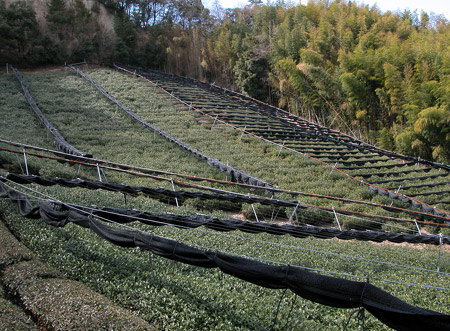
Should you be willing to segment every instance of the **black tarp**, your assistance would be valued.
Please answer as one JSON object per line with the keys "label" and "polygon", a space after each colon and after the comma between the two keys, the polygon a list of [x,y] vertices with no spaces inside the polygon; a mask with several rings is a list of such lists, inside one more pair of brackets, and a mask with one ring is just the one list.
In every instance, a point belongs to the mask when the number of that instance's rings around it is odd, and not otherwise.
{"label": "black tarp", "polygon": [[0,189],[0,198],[9,198],[13,201],[18,202],[21,215],[34,218],[38,215],[48,224],[55,225],[66,220],[90,229],[98,235],[114,244],[124,247],[138,247],[151,252],[156,255],[176,261],[205,268],[218,268],[225,273],[257,285],[273,289],[288,289],[300,296],[309,300],[325,305],[338,308],[351,308],[362,307],[366,309],[387,326],[400,330],[450,330],[450,316],[434,311],[413,306],[372,285],[368,282],[357,282],[323,275],[304,270],[298,267],[286,265],[271,265],[246,258],[191,247],[183,243],[134,230],[128,230],[112,227],[104,224],[97,220],[69,209],[65,211],[57,210],[53,213],[52,203],[42,202],[37,207],[32,207],[25,196],[15,190],[7,190],[2,183]]}
{"label": "black tarp", "polygon": [[275,235],[283,235],[288,234],[294,237],[303,238],[310,236],[322,239],[327,239],[336,238],[344,240],[350,240],[373,241],[377,242],[388,241],[399,243],[405,242],[412,243],[435,244],[433,245],[450,244],[450,237],[446,236],[441,237],[438,235],[420,234],[395,233],[383,231],[355,230],[341,230],[334,228],[306,225],[279,224],[263,222],[252,222],[235,219],[221,219],[211,216],[198,214],[190,215],[179,215],[171,213],[157,214],[133,209],[129,209],[105,207],[79,207],[86,211],[103,218],[119,223],[127,223],[137,221],[150,225],[157,226],[171,225],[183,228],[196,228],[202,226],[218,231],[225,232],[237,230],[249,233],[267,233]]}
{"label": "black tarp", "polygon": [[[306,225],[278,224],[262,222],[250,222],[237,219],[227,219],[223,220],[205,215],[196,215],[156,214],[143,211],[118,208],[98,207],[79,207],[98,216],[120,223],[132,222],[138,220],[146,224],[157,226],[168,224],[181,227],[194,228],[203,226],[220,231],[229,231],[238,230],[251,233],[267,233],[277,235],[288,234],[295,237],[304,238],[308,236],[325,239],[337,238],[344,240],[355,240],[382,242],[383,241],[431,244],[437,245],[450,243],[450,238],[445,235],[440,242],[440,237],[436,235],[401,233],[395,233],[383,231],[338,230],[337,228],[326,228],[318,226]],[[9,174],[7,178],[15,182],[23,184],[35,183],[47,186],[59,183],[67,187],[76,187],[93,188],[108,187],[115,191],[130,193],[140,192],[134,187],[118,184],[111,184],[99,182],[90,182],[79,180],[46,179],[34,176],[22,176]],[[317,219],[319,223],[323,216],[317,211]],[[196,197],[203,196],[198,192],[190,192]],[[161,189],[158,192],[166,191],[173,194],[171,190]],[[219,194],[212,194],[211,197],[220,198]],[[184,195],[177,195],[181,199]],[[292,202],[292,207],[297,202]],[[146,187],[148,191],[153,190]],[[239,201],[237,196],[235,201]]]}
{"label": "black tarp", "polygon": [[[151,188],[144,186],[134,186],[96,181],[90,181],[79,179],[48,178],[31,175],[30,176],[14,174],[7,174],[6,179],[22,184],[27,184],[34,183],[45,186],[60,185],[66,187],[80,187],[90,189],[96,189],[133,194],[142,193],[156,199],[160,200],[164,197],[176,198],[180,201],[183,199],[193,199],[197,198],[205,200],[218,200],[239,203],[258,203],[282,207],[288,207],[311,208],[333,212],[332,208],[315,206],[313,207],[307,205],[299,204],[298,201],[293,201],[270,198],[254,195],[248,195],[204,187],[204,189],[213,190],[213,194],[199,191],[171,190],[159,187],[155,188]],[[418,212],[410,210],[387,206],[378,206],[389,212],[403,212],[415,217],[441,222],[448,222],[450,219],[443,213],[437,214],[438,210],[431,210],[428,208],[429,213],[423,212]],[[382,221],[388,220],[397,221],[397,219],[391,217],[374,215],[364,214],[365,218],[376,219]],[[359,214],[349,211],[336,209],[337,213],[346,215]],[[393,196],[398,193],[390,192],[384,190],[379,194]],[[187,183],[182,184],[177,182],[178,186],[193,187]],[[403,196],[404,201],[416,201]]]}

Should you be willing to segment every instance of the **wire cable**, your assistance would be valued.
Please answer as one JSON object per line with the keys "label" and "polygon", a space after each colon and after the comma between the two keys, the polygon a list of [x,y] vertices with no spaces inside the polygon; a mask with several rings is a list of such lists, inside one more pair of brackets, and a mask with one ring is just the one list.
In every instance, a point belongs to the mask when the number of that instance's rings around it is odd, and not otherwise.
{"label": "wire cable", "polygon": [[[313,249],[291,245],[288,245],[279,243],[240,236],[232,234],[217,232],[209,230],[179,226],[182,228],[209,234],[232,238],[246,241],[245,240],[257,243],[277,246],[286,249],[292,249],[327,255],[337,257],[357,260],[367,262],[414,270],[419,271],[429,272],[437,274],[450,275],[450,273],[446,273],[428,269],[398,264],[390,262],[381,261],[358,257],[344,254],[321,251],[322,250]],[[19,186],[36,194],[41,195],[47,199],[62,204],[68,208],[73,209],[81,213],[86,214],[86,210],[80,205],[69,203],[65,203],[48,195],[23,185],[15,183]],[[105,220],[120,226],[121,224],[100,216],[94,215],[100,219]],[[127,215],[127,217],[139,220],[146,220],[142,218]],[[90,210],[102,211],[95,207],[89,207]],[[171,225],[170,223],[166,223],[159,221],[154,222],[166,225]],[[123,216],[123,214],[110,212],[118,216]],[[14,188],[6,184],[10,188],[14,189]],[[26,195],[26,193],[20,192]],[[132,227],[126,227],[133,229]]]}
{"label": "wire cable", "polygon": [[[93,167],[98,163],[101,168],[114,171],[121,172],[137,176],[147,177],[159,180],[163,180],[170,181],[171,179],[151,175],[145,172],[149,172],[176,176],[194,180],[202,180],[222,184],[244,187],[251,189],[264,189],[264,190],[276,193],[284,193],[292,195],[308,196],[345,202],[358,204],[362,204],[386,209],[386,205],[370,202],[324,195],[289,190],[276,188],[269,188],[252,185],[200,177],[163,171],[137,167],[106,161],[84,158],[89,162],[82,162],[77,160],[53,157],[25,151],[27,155],[50,159]],[[389,206],[389,210],[406,213],[427,219],[441,219],[444,221],[449,220],[445,217],[442,217],[424,212],[401,208],[396,206]],[[2,142],[29,148],[41,148],[8,141],[0,139],[0,142]],[[14,153],[23,154],[24,152],[0,147],[0,150]],[[136,169],[144,172],[137,172],[129,171],[122,168]],[[59,153],[60,152],[42,149],[43,150],[54,153],[54,152]],[[102,165],[99,163],[109,164],[114,166],[108,166]],[[188,185],[184,182],[178,182],[181,184]],[[428,224],[433,225],[433,223]]]}
{"label": "wire cable", "polygon": [[[253,136],[261,140],[268,142],[277,146],[285,149],[302,155],[323,164],[324,165],[335,170],[340,173],[350,178],[366,185],[375,187],[389,192],[394,193],[394,192],[378,186],[357,178],[332,165],[321,160],[317,158],[291,148],[287,147],[268,139],[246,130],[246,128],[243,129],[220,119],[217,119],[212,116],[193,106],[182,100],[170,93],[161,86],[140,74],[135,71],[135,72],[130,71],[125,68],[114,65],[117,70],[121,70],[137,76],[146,80],[166,93],[179,102],[202,114],[229,126],[233,128]],[[433,209],[433,206],[409,196],[402,194],[400,194],[404,197],[428,207]],[[448,214],[447,212],[441,209],[435,208],[439,213]],[[364,143],[372,149],[379,149],[374,146]],[[385,151],[385,153],[394,154],[391,152]],[[401,156],[400,154],[396,154],[397,158]]]}

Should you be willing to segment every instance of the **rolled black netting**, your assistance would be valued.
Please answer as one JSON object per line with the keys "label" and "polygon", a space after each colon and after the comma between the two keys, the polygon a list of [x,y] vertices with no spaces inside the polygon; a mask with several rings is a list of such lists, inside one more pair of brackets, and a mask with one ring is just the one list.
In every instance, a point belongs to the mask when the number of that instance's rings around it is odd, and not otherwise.
{"label": "rolled black netting", "polygon": [[[102,160],[93,159],[82,157],[73,157],[69,154],[65,153],[29,145],[22,144],[0,139],[0,142],[6,143],[12,145],[40,151],[49,152],[59,156],[58,162],[65,162],[72,163],[73,161],[96,165],[102,165],[109,169],[114,171],[131,170],[136,170],[156,180],[167,181],[167,178],[151,175],[164,175],[175,176],[188,179],[191,181],[207,181],[227,185],[231,184],[240,186],[242,185],[252,189],[256,189],[260,187],[239,183],[234,183],[207,178],[152,169],[138,167]],[[397,207],[390,207],[366,201],[361,201],[336,197],[330,196],[285,190],[272,187],[264,187],[264,191],[276,193],[286,193],[292,196],[313,196],[318,198],[349,202],[367,205],[375,207],[380,207],[391,212],[404,212],[414,217],[442,222],[448,221],[447,219],[429,214]],[[195,184],[177,182],[177,185],[188,187],[196,187]],[[25,183],[36,180],[35,176],[31,176],[27,179],[22,179]],[[37,157],[48,158],[45,155],[31,153],[29,154]],[[5,151],[23,154],[23,151],[16,151],[0,148]],[[219,192],[222,190],[203,187],[204,189]],[[20,177],[20,175],[9,174],[14,181],[16,177]],[[141,174],[131,173],[134,175],[139,175]],[[384,192],[382,195],[386,195]]]}
{"label": "rolled black netting", "polygon": [[[289,234],[296,237],[313,236],[319,238],[326,238],[353,239],[380,242],[386,240],[393,242],[401,242],[439,244],[439,237],[435,235],[423,235],[403,233],[394,233],[383,231],[338,230],[337,228],[327,228],[312,225],[300,226],[289,224],[281,225],[263,222],[248,222],[235,219],[223,220],[204,215],[199,215],[188,217],[167,214],[160,222],[177,225],[179,220],[185,222],[187,227],[197,227],[202,225],[224,231],[240,230],[246,232],[258,233],[263,232],[274,234]],[[155,188],[108,183],[97,181],[88,181],[79,179],[45,178],[37,176],[28,176],[13,174],[8,174],[5,179],[21,184],[35,183],[44,186],[60,185],[68,188],[79,187],[90,189],[100,189],[131,194],[143,193],[155,199],[169,198],[177,198],[180,203],[187,199],[215,200],[232,202],[237,205],[259,203],[279,207],[287,207],[313,210],[320,223],[320,219],[326,217],[320,213],[330,213],[334,211],[329,208],[320,209],[306,205],[302,205],[297,201],[273,199],[257,196],[252,196],[217,190],[213,193],[195,191],[171,190],[159,187]],[[121,215],[121,219],[125,219],[123,215],[140,215],[147,220],[160,216],[153,214],[147,214],[141,211],[130,211],[104,208],[102,210],[112,216],[114,210]],[[381,222],[390,221],[408,224],[408,220],[400,220],[386,216],[370,215],[363,215],[367,219],[373,219]],[[337,210],[340,215],[353,216],[351,211]],[[386,211],[397,211],[393,207],[383,206]],[[433,217],[445,223],[446,218]],[[310,214],[305,221],[309,218],[314,219]]]}
{"label": "rolled black netting", "polygon": [[267,182],[252,176],[241,170],[237,169],[218,160],[208,156],[205,154],[177,139],[171,136],[163,130],[145,121],[105,91],[101,86],[80,70],[72,66],[68,66],[88,81],[107,98],[114,103],[134,119],[140,123],[145,127],[157,133],[169,141],[192,153],[197,156],[206,161],[208,165],[218,168],[220,171],[225,172],[231,177],[233,181],[264,187],[272,187],[272,185]]}
{"label": "rolled black netting", "polygon": [[30,106],[41,121],[47,129],[53,135],[54,139],[55,146],[60,150],[66,153],[72,154],[76,156],[91,157],[93,156],[90,154],[81,152],[73,146],[68,143],[54,126],[43,114],[38,107],[36,103],[33,99],[30,93],[27,85],[17,69],[10,65],[9,66],[13,71],[21,86],[27,100]]}
{"label": "rolled black netting", "polygon": [[276,235],[290,235],[297,238],[305,238],[310,236],[320,239],[330,239],[335,238],[343,240],[353,240],[381,242],[386,241],[398,243],[406,242],[416,244],[418,243],[438,245],[443,244],[450,244],[450,237],[445,236],[421,234],[394,233],[385,231],[355,230],[340,230],[336,228],[330,228],[308,225],[299,225],[287,224],[279,225],[275,223],[259,222],[252,222],[235,219],[220,219],[216,217],[198,214],[190,215],[180,215],[169,213],[161,214],[157,214],[131,209],[104,207],[79,207],[87,212],[118,223],[127,223],[137,221],[150,225],[157,226],[171,225],[183,228],[196,228],[203,226],[221,232],[226,232],[238,230],[249,233],[266,233]]}
{"label": "rolled black netting", "polygon": [[368,282],[358,282],[323,275],[304,270],[299,267],[287,265],[271,265],[247,258],[235,256],[209,250],[207,251],[189,246],[181,242],[134,230],[127,230],[106,225],[83,212],[73,210],[66,205],[58,205],[53,202],[41,202],[36,206],[32,206],[24,195],[14,190],[8,190],[0,183],[0,198],[7,198],[18,203],[20,214],[25,217],[34,218],[42,218],[46,223],[56,226],[62,226],[70,222],[88,228],[101,237],[116,245],[123,247],[139,247],[161,257],[204,268],[218,268],[223,272],[248,282],[264,287],[274,289],[288,289],[300,296],[309,300],[325,305],[338,308],[351,308],[362,307],[366,309],[387,326],[400,330],[450,330],[450,316],[435,311],[413,306],[393,296]]}

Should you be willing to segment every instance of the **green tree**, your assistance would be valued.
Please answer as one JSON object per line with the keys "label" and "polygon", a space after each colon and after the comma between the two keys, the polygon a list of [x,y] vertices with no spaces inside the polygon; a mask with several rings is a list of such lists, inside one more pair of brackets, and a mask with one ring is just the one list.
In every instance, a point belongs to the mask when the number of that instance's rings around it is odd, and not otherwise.
{"label": "green tree", "polygon": [[133,51],[136,45],[137,37],[137,31],[131,19],[126,15],[116,16],[114,21],[114,25],[115,31],[120,42],[116,43],[116,45],[123,45],[127,48],[127,52]]}
{"label": "green tree", "polygon": [[244,47],[246,48],[240,55],[233,68],[236,85],[240,88],[242,92],[248,95],[265,101],[268,95],[267,83],[265,79],[268,75],[268,69],[267,58],[262,54],[257,54],[254,49],[255,46],[253,42],[245,40],[246,44]]}
{"label": "green tree", "polygon": [[450,111],[444,107],[439,108],[435,107],[431,107],[420,111],[418,119],[414,125],[414,131],[421,137],[425,144],[427,156],[431,156],[435,159],[442,161],[448,160],[450,156],[450,127],[449,125]]}
{"label": "green tree", "polygon": [[32,55],[35,51],[41,36],[33,9],[27,4],[21,1],[11,3],[7,8],[3,0],[0,3],[0,58],[2,62],[19,63],[23,61],[28,57]]}
{"label": "green tree", "polygon": [[73,9],[66,7],[66,2],[63,0],[50,0],[48,7],[48,11],[46,17],[51,31],[57,34],[60,40],[67,38],[69,34],[73,34],[73,28],[75,17],[75,13]]}
{"label": "green tree", "polygon": [[71,62],[80,62],[90,58],[92,55],[94,51],[94,47],[93,46],[92,41],[87,35],[81,34],[75,42],[73,43],[72,48],[70,59]]}
{"label": "green tree", "polygon": [[389,111],[387,115],[389,118],[383,119],[383,123],[385,127],[390,126],[395,122],[400,123],[402,122],[402,106],[404,102],[402,93],[401,84],[403,79],[399,69],[395,66],[389,63],[385,63],[383,66],[385,76],[384,85],[385,91],[389,98],[389,106],[388,104]]}

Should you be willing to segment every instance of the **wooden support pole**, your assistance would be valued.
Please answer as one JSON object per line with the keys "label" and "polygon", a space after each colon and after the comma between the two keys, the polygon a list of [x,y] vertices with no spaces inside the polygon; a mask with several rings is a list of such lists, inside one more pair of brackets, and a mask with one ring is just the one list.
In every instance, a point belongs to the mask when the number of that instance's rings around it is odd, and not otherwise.
{"label": "wooden support pole", "polygon": [[[171,177],[171,182],[173,191],[175,192],[175,187],[173,179]],[[175,197],[175,199],[177,207],[179,207],[179,203],[177,197]]]}
{"label": "wooden support pole", "polygon": [[288,221],[289,225],[290,224],[297,210],[300,205],[300,201],[298,201],[298,203],[294,209],[294,210]]}
{"label": "wooden support pole", "polygon": [[342,230],[337,214],[333,205],[332,208],[336,221],[340,231],[342,231]]}
{"label": "wooden support pole", "polygon": [[27,162],[27,159],[25,149],[23,149],[24,165],[25,163],[26,175],[28,176],[29,174]]}
{"label": "wooden support pole", "polygon": [[283,146],[281,146],[279,151],[277,155],[278,158],[285,144],[285,142],[284,140],[282,145]]}
{"label": "wooden support pole", "polygon": [[259,220],[255,209],[253,204],[251,204],[251,206],[252,208],[257,222],[259,222]]}

